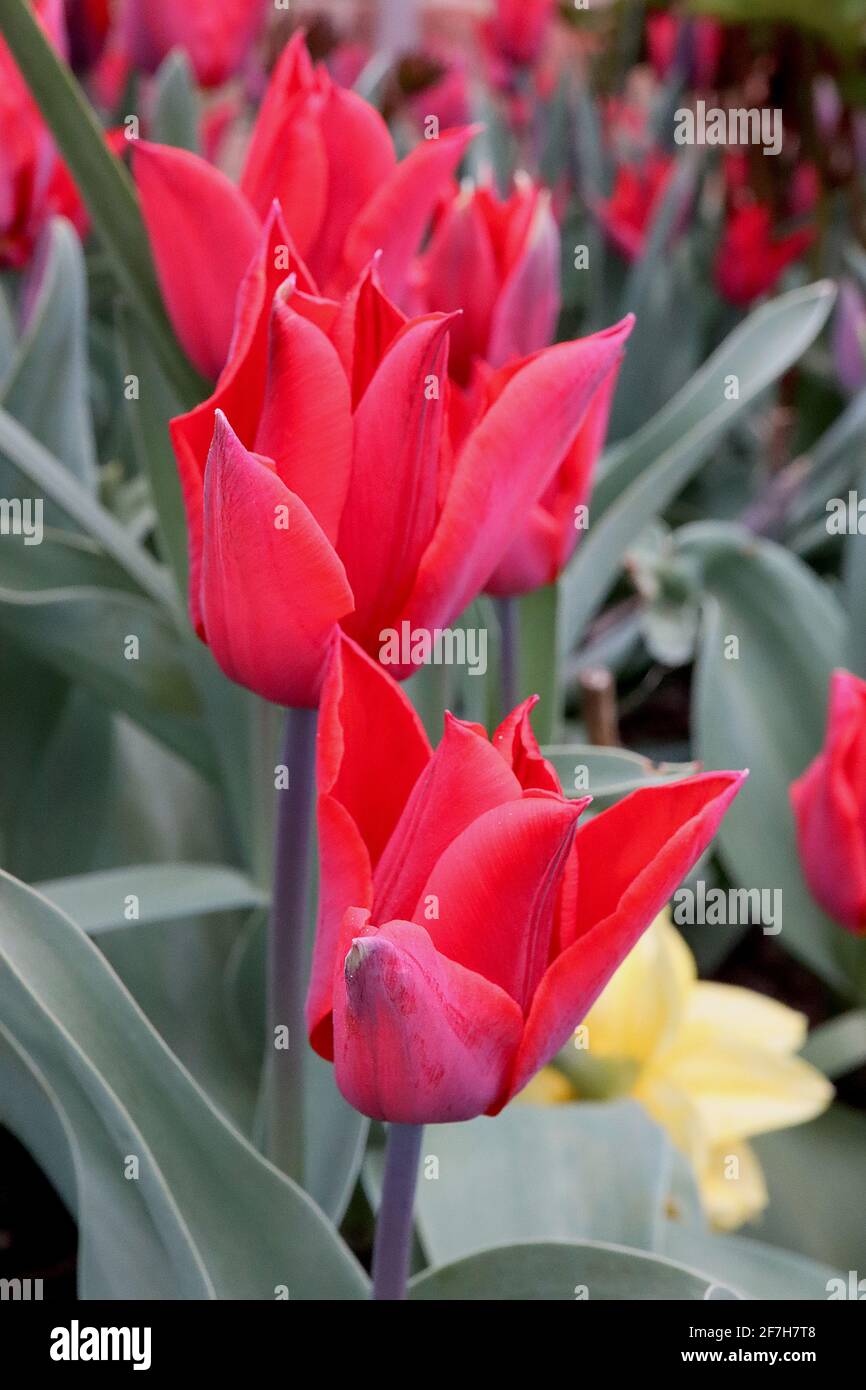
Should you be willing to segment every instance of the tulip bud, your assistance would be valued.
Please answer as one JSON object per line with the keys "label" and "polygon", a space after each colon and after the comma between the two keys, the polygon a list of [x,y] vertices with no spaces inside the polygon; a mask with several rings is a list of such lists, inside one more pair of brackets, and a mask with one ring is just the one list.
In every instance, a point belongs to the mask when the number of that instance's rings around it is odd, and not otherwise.
{"label": "tulip bud", "polygon": [[833,919],[854,933],[866,934],[866,682],[843,670],[835,672],[831,680],[829,708],[824,745],[820,753],[789,791],[796,822],[798,848],[802,871],[813,897]]}

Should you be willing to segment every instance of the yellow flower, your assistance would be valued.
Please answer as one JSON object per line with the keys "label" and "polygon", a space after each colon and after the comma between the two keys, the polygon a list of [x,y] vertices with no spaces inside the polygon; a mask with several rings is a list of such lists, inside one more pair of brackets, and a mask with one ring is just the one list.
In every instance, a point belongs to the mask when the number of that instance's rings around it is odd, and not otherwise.
{"label": "yellow flower", "polygon": [[692,1162],[706,1211],[715,1227],[729,1231],[758,1214],[768,1202],[762,1169],[747,1139],[759,1134],[801,1123],[821,1113],[833,1098],[833,1088],[820,1072],[795,1055],[806,1039],[807,1025],[804,1016],[754,991],[697,980],[694,958],[666,912],[659,917],[618,970],[555,1067],[546,1068],[523,1093],[522,1099],[544,1103],[629,1096],[641,1102]]}

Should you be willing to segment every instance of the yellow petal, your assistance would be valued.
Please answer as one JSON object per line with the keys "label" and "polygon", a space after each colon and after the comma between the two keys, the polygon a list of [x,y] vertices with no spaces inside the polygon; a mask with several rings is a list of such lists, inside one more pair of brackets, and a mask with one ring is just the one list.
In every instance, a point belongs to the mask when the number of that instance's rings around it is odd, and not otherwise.
{"label": "yellow petal", "polygon": [[680,1025],[695,978],[694,961],[684,941],[672,926],[667,911],[656,919],[611,979],[585,1020],[590,1054],[598,1058],[625,1058],[644,1063],[675,1035]]}
{"label": "yellow petal", "polygon": [[799,1052],[807,1037],[807,1020],[803,1014],[757,992],[738,987],[708,982],[698,982],[690,993],[683,1026],[696,1041],[714,1034],[781,1054]]}
{"label": "yellow petal", "polygon": [[697,1043],[688,1038],[667,1053],[656,1066],[670,1084],[688,1095],[699,1113],[702,1124],[712,1143],[727,1142],[795,1125],[817,1116],[829,1105],[835,1091],[822,1074],[799,1058],[789,1057],[731,1038],[724,1040],[718,1037]]}
{"label": "yellow petal", "polygon": [[747,1143],[718,1145],[710,1153],[706,1162],[698,1172],[698,1183],[705,1210],[713,1226],[719,1231],[731,1231],[757,1216],[767,1205],[768,1195],[762,1169],[755,1153]]}

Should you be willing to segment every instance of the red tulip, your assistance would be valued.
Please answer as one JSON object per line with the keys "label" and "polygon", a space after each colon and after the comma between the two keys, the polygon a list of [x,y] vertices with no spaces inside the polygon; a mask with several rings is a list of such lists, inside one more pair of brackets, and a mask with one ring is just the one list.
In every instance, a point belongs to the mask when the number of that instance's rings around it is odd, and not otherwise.
{"label": "red tulip", "polygon": [[423,142],[399,164],[387,126],[377,111],[354,93],[336,86],[324,68],[314,68],[300,33],[286,48],[276,68],[257,119],[239,188],[205,161],[185,151],[141,142],[135,147],[134,170],[163,293],[178,336],[195,364],[209,377],[216,377],[228,355],[237,291],[260,241],[261,229],[275,199],[281,202],[292,242],[319,286],[329,295],[345,295],[376,251],[382,251],[378,272],[388,294],[402,298],[406,273],[438,201],[474,132],[468,128]]}
{"label": "red tulip", "polygon": [[[724,42],[724,29],[718,22],[708,17],[689,20],[690,32],[688,39],[688,80],[698,87],[708,87],[715,83]],[[683,36],[683,20],[675,15],[663,12],[650,16],[647,22],[647,39],[650,61],[659,80],[666,79],[674,65]]]}
{"label": "red tulip", "polygon": [[833,919],[855,933],[866,934],[866,682],[845,671],[836,671],[831,680],[828,719],[823,749],[792,787],[790,793],[796,824],[800,863],[812,896]]}
{"label": "red tulip", "polygon": [[582,826],[577,823],[590,798],[566,801],[553,768],[541,755],[529,722],[533,699],[512,712],[490,741],[478,726],[447,716],[442,742],[434,753],[409,702],[390,678],[345,637],[335,645],[322,698],[317,770],[322,892],[307,1015],[312,1046],[335,1063],[338,1086],[353,1106],[375,1119],[414,1124],[455,1121],[498,1112],[566,1042],[618,966],[708,845],[744,778],[740,773],[709,774],[636,792]]}
{"label": "red tulip", "polygon": [[517,67],[531,67],[539,58],[550,26],[556,12],[556,0],[494,0],[494,15],[486,25],[484,31],[488,44],[496,55]]}
{"label": "red tulip", "polygon": [[570,448],[548,487],[524,517],[508,549],[485,587],[487,593],[500,597],[518,596],[555,582],[570,560],[585,529],[582,510],[590,501],[597,466],[603,450],[620,369],[618,362],[597,388]]}
{"label": "red tulip", "polygon": [[267,0],[127,0],[120,22],[123,45],[134,66],[153,73],[172,49],[181,48],[187,55],[201,86],[212,87],[222,84],[239,71],[263,25],[268,11]]}
{"label": "red tulip", "polygon": [[462,385],[467,385],[477,358],[496,368],[551,344],[560,310],[560,238],[548,191],[524,178],[507,200],[500,199],[493,188],[463,189],[446,206],[437,223],[429,247],[415,271],[419,307],[429,311],[463,311],[451,330],[451,376]]}
{"label": "red tulip", "polygon": [[[66,215],[82,232],[85,225],[84,210],[69,171],[60,158],[53,140],[6,44],[0,39],[0,266],[20,267],[29,260],[42,227],[55,214]],[[42,27],[54,46],[65,52],[65,33],[62,0],[42,0],[33,7]]]}
{"label": "red tulip", "polygon": [[783,237],[774,237],[771,211],[765,205],[751,204],[737,208],[731,212],[716,259],[716,282],[722,296],[736,306],[745,307],[773,289],[784,270],[803,255],[815,239],[815,228],[803,228]]}
{"label": "red tulip", "polygon": [[[534,502],[546,491],[595,394],[622,356],[631,321],[586,339],[557,345],[509,368],[497,394],[455,443],[448,425],[448,317],[433,314],[407,320],[386,297],[372,268],[342,304],[320,297],[275,208],[240,293],[232,352],[211,399],[171,424],[187,512],[190,555],[190,608],[193,621],[227,675],[276,703],[314,707],[334,627],[339,621],[368,652],[379,654],[385,629],[430,632],[455,620],[484,586]],[[414,669],[410,660],[393,671],[401,679]]]}
{"label": "red tulip", "polygon": [[619,168],[611,197],[599,203],[598,214],[608,235],[622,255],[631,260],[638,260],[643,254],[654,215],[674,173],[675,161],[671,157],[656,153],[650,155],[642,165],[624,165]]}

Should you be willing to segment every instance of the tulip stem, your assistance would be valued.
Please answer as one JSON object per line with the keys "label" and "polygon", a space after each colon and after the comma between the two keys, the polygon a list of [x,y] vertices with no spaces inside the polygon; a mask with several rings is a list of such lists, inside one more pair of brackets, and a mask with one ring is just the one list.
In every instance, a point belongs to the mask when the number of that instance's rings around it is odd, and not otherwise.
{"label": "tulip stem", "polygon": [[413,1230],[413,1210],[424,1125],[391,1124],[388,1128],[384,1179],[375,1235],[373,1259],[373,1299],[379,1301],[400,1301],[406,1299]]}
{"label": "tulip stem", "polygon": [[268,997],[269,1101],[267,1152],[274,1164],[296,1180],[303,1181],[303,1104],[305,967],[311,887],[315,777],[316,710],[288,709],[280,761],[288,784],[277,791],[273,888],[268,941]]}
{"label": "tulip stem", "polygon": [[519,672],[520,650],[519,615],[517,600],[514,596],[498,598],[496,604],[500,627],[501,640],[500,647],[500,674],[501,712],[503,719],[519,704]]}

